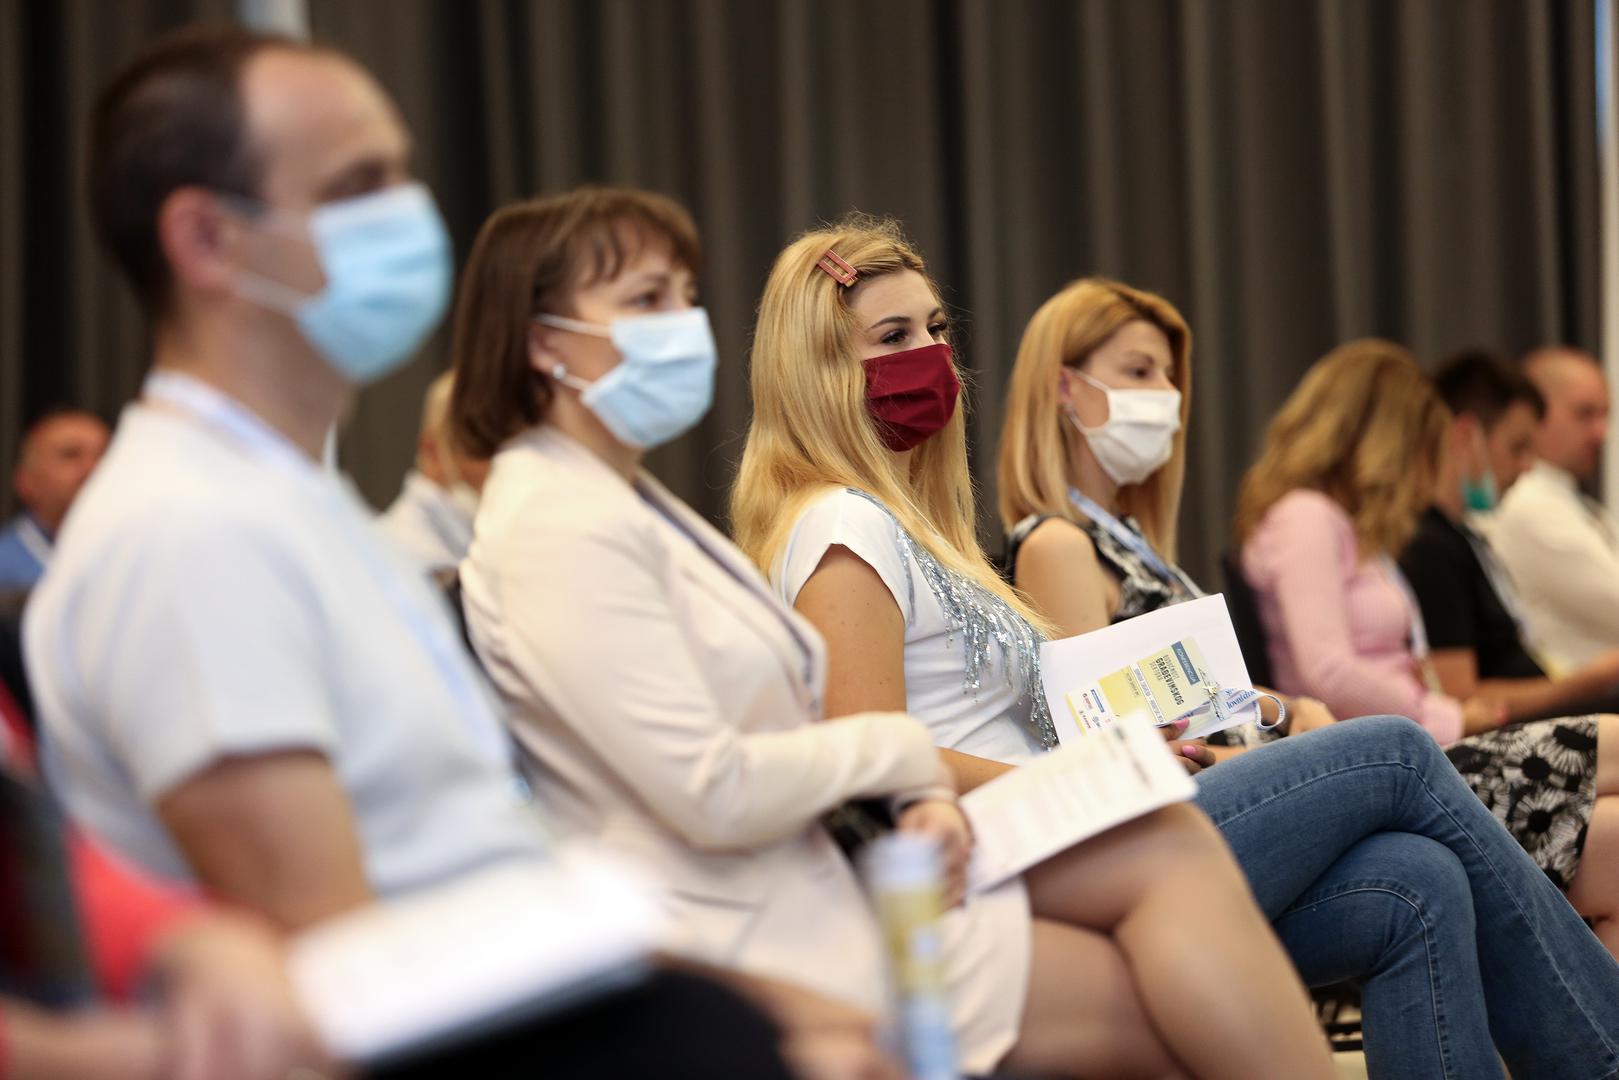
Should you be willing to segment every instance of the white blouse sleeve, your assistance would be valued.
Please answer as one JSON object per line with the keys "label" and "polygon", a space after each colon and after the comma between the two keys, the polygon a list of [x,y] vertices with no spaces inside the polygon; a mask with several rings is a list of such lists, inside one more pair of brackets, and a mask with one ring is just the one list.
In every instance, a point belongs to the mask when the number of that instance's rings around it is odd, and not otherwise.
{"label": "white blouse sleeve", "polygon": [[911,575],[908,557],[900,545],[898,524],[882,507],[864,495],[843,488],[819,498],[805,510],[794,527],[780,560],[772,572],[772,580],[786,604],[793,606],[800,591],[820,565],[829,547],[843,546],[874,569],[889,590],[909,627],[915,615],[915,584]]}

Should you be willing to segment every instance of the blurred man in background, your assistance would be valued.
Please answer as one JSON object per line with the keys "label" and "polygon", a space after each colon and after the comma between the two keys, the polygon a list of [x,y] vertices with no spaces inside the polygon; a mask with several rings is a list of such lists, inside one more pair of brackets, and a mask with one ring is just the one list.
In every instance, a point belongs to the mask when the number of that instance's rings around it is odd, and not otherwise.
{"label": "blurred man in background", "polygon": [[1539,349],[1525,358],[1524,371],[1545,400],[1546,410],[1533,435],[1537,463],[1506,493],[1489,529],[1490,542],[1518,586],[1529,630],[1553,675],[1585,666],[1606,650],[1619,646],[1619,526],[1604,508],[1580,489],[1595,478],[1608,430],[1609,390],[1597,359],[1573,347]]}
{"label": "blurred man in background", "polygon": [[55,537],[75,497],[104,452],[109,436],[107,427],[98,417],[80,410],[61,410],[49,413],[29,427],[21,445],[12,483],[22,510],[0,533],[0,589],[27,589],[43,574],[53,549]]}

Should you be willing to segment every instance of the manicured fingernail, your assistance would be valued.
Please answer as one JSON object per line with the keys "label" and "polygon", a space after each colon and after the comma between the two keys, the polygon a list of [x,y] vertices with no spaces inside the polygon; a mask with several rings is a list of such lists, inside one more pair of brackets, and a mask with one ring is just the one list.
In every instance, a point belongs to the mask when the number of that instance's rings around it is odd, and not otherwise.
{"label": "manicured fingernail", "polygon": [[1180,749],[1184,756],[1195,759],[1198,755],[1198,748],[1191,745],[1183,745]]}

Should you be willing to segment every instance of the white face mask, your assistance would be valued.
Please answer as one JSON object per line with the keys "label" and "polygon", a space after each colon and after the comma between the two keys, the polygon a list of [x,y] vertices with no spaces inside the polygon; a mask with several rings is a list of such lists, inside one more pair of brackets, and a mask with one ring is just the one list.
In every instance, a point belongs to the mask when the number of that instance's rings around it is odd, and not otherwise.
{"label": "white face mask", "polygon": [[1172,454],[1174,437],[1180,428],[1181,393],[1177,390],[1119,389],[1108,387],[1084,372],[1075,370],[1074,374],[1104,392],[1108,400],[1109,419],[1097,428],[1083,425],[1071,408],[1067,409],[1069,419],[1084,436],[1101,467],[1114,482],[1122,486],[1143,482],[1166,463]]}

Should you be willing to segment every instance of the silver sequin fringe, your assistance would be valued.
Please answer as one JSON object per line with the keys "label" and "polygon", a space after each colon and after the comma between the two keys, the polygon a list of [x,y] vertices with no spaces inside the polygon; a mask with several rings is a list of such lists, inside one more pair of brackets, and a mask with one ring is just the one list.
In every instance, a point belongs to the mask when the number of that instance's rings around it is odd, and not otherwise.
{"label": "silver sequin fringe", "polygon": [[[946,641],[947,648],[958,633],[962,638],[965,661],[963,693],[977,697],[992,661],[991,650],[998,647],[1004,666],[1007,686],[1031,700],[1024,722],[1046,750],[1059,744],[1041,682],[1039,652],[1044,637],[999,596],[970,579],[941,565],[898,521],[880,499],[851,487],[848,492],[862,497],[883,511],[894,524],[897,543],[919,568],[926,584],[943,610],[949,630]],[[907,564],[908,606],[915,611],[915,584]]]}

